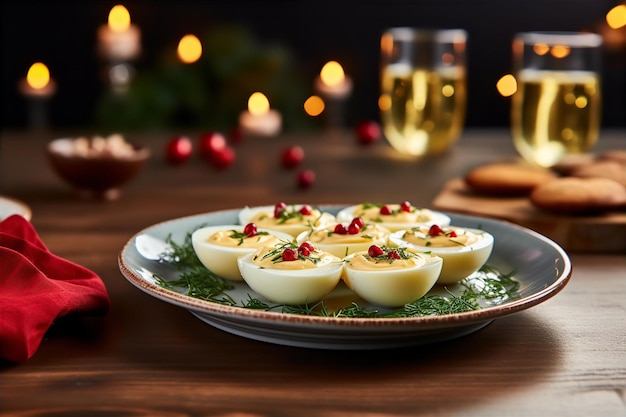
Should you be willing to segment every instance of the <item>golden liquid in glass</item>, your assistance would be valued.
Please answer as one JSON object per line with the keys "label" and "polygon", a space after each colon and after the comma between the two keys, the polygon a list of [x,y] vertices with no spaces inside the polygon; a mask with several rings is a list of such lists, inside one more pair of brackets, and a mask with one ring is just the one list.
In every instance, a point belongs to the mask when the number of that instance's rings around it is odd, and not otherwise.
{"label": "golden liquid in glass", "polygon": [[514,145],[522,157],[532,163],[546,167],[552,166],[561,160],[566,154],[587,152],[596,142],[599,134],[601,103],[601,94],[598,75],[594,72],[574,71],[554,71],[524,70],[517,76],[518,88],[512,99],[512,132]]}
{"label": "golden liquid in glass", "polygon": [[383,71],[381,82],[381,119],[384,135],[392,146],[401,153],[416,156],[441,153],[450,147],[460,136],[465,119],[466,101],[466,76],[463,68],[453,67],[440,70],[417,69],[401,64],[387,66]]}

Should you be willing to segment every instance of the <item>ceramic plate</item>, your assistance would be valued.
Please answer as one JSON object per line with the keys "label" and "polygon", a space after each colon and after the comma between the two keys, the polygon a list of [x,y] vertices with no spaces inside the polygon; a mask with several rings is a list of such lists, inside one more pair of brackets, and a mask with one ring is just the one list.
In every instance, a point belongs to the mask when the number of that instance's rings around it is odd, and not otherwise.
{"label": "ceramic plate", "polygon": [[[299,315],[229,306],[198,299],[156,285],[155,275],[167,280],[177,279],[178,274],[172,266],[157,260],[169,236],[175,242],[182,243],[189,232],[201,225],[238,224],[238,209],[234,209],[189,216],[160,223],[139,232],[128,241],[119,254],[119,267],[126,279],[142,291],[163,301],[186,309],[205,323],[230,333],[261,341],[291,346],[328,349],[379,349],[428,344],[453,339],[477,331],[496,319],[528,309],[554,296],[564,288],[571,275],[571,262],[565,251],[550,239],[523,227],[493,219],[448,213],[454,225],[485,230],[495,237],[495,245],[487,264],[503,272],[515,271],[515,278],[520,284],[516,298],[498,304],[486,305],[478,310],[456,314],[408,318],[346,318]],[[244,282],[234,283],[236,288],[228,293],[237,301],[247,300],[249,296],[260,298]],[[329,304],[345,302],[351,298],[351,291],[345,287],[339,286],[327,298]],[[336,214],[343,206],[323,206],[324,210]]]}
{"label": "ceramic plate", "polygon": [[18,214],[30,221],[32,214],[30,207],[24,203],[15,199],[2,196],[0,196],[0,221],[14,214]]}

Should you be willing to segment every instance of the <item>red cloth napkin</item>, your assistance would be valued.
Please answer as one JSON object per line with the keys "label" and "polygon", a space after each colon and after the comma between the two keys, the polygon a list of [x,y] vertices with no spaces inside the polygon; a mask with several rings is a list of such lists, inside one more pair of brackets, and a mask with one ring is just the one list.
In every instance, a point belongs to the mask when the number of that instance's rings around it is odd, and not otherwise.
{"label": "red cloth napkin", "polygon": [[46,332],[57,318],[70,314],[103,315],[109,311],[110,303],[107,291],[100,277],[93,272],[77,264],[52,254],[46,247],[29,221],[18,215],[12,215],[0,222],[0,357],[12,362],[22,362],[32,357],[38,348]]}

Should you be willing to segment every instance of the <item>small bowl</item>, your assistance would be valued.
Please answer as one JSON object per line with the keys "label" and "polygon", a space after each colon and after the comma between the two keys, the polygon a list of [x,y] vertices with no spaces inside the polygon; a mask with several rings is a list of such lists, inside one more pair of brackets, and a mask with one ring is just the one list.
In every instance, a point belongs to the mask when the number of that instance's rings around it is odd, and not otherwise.
{"label": "small bowl", "polygon": [[245,226],[240,225],[221,225],[219,226],[209,226],[198,229],[192,233],[191,239],[193,248],[198,258],[205,267],[222,278],[234,281],[241,281],[243,280],[237,264],[237,259],[242,256],[254,252],[263,246],[272,244],[277,241],[281,240],[289,242],[294,239],[291,235],[279,232],[269,230],[259,229],[258,232],[268,234],[261,234],[259,239],[251,238],[243,239],[242,245],[235,246],[215,243],[209,240],[213,234],[231,231],[242,232]]}
{"label": "small bowl", "polygon": [[121,187],[135,177],[143,167],[150,156],[149,150],[145,147],[132,144],[132,152],[126,155],[118,156],[105,153],[98,155],[85,155],[75,152],[76,145],[76,139],[63,138],[54,140],[48,144],[46,151],[49,162],[57,175],[73,187],[81,197],[109,200],[117,199],[121,194]]}

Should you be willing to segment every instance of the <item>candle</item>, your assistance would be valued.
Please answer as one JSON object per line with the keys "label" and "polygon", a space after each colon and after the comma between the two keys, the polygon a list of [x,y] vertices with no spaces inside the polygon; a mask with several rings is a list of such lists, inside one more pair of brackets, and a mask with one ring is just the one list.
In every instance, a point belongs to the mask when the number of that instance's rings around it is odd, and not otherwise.
{"label": "candle", "polygon": [[349,96],[352,90],[352,81],[350,77],[346,76],[342,67],[337,61],[330,61],[324,65],[319,75],[315,81],[315,89],[321,96],[330,99],[343,99]]}
{"label": "candle", "polygon": [[29,125],[33,127],[44,127],[47,123],[46,101],[54,95],[56,91],[56,82],[50,75],[49,70],[46,65],[40,62],[35,62],[29,69],[25,78],[21,79],[18,83],[18,89],[23,96],[29,99]]}
{"label": "candle", "polygon": [[282,123],[282,118],[279,112],[270,108],[269,102],[266,96],[259,92],[255,92],[250,97],[248,101],[248,110],[240,113],[239,123],[243,132],[261,136],[274,136],[280,132]]}
{"label": "candle", "polygon": [[56,84],[55,79],[51,78],[49,70],[46,65],[40,62],[35,62],[29,69],[26,77],[20,80],[18,88],[23,95],[30,98],[45,99],[50,98],[56,91]]}
{"label": "candle", "polygon": [[122,61],[134,59],[140,54],[140,31],[136,25],[131,24],[129,11],[123,5],[116,5],[111,10],[108,17],[108,24],[99,26],[98,33],[99,51],[102,56],[111,61]]}

